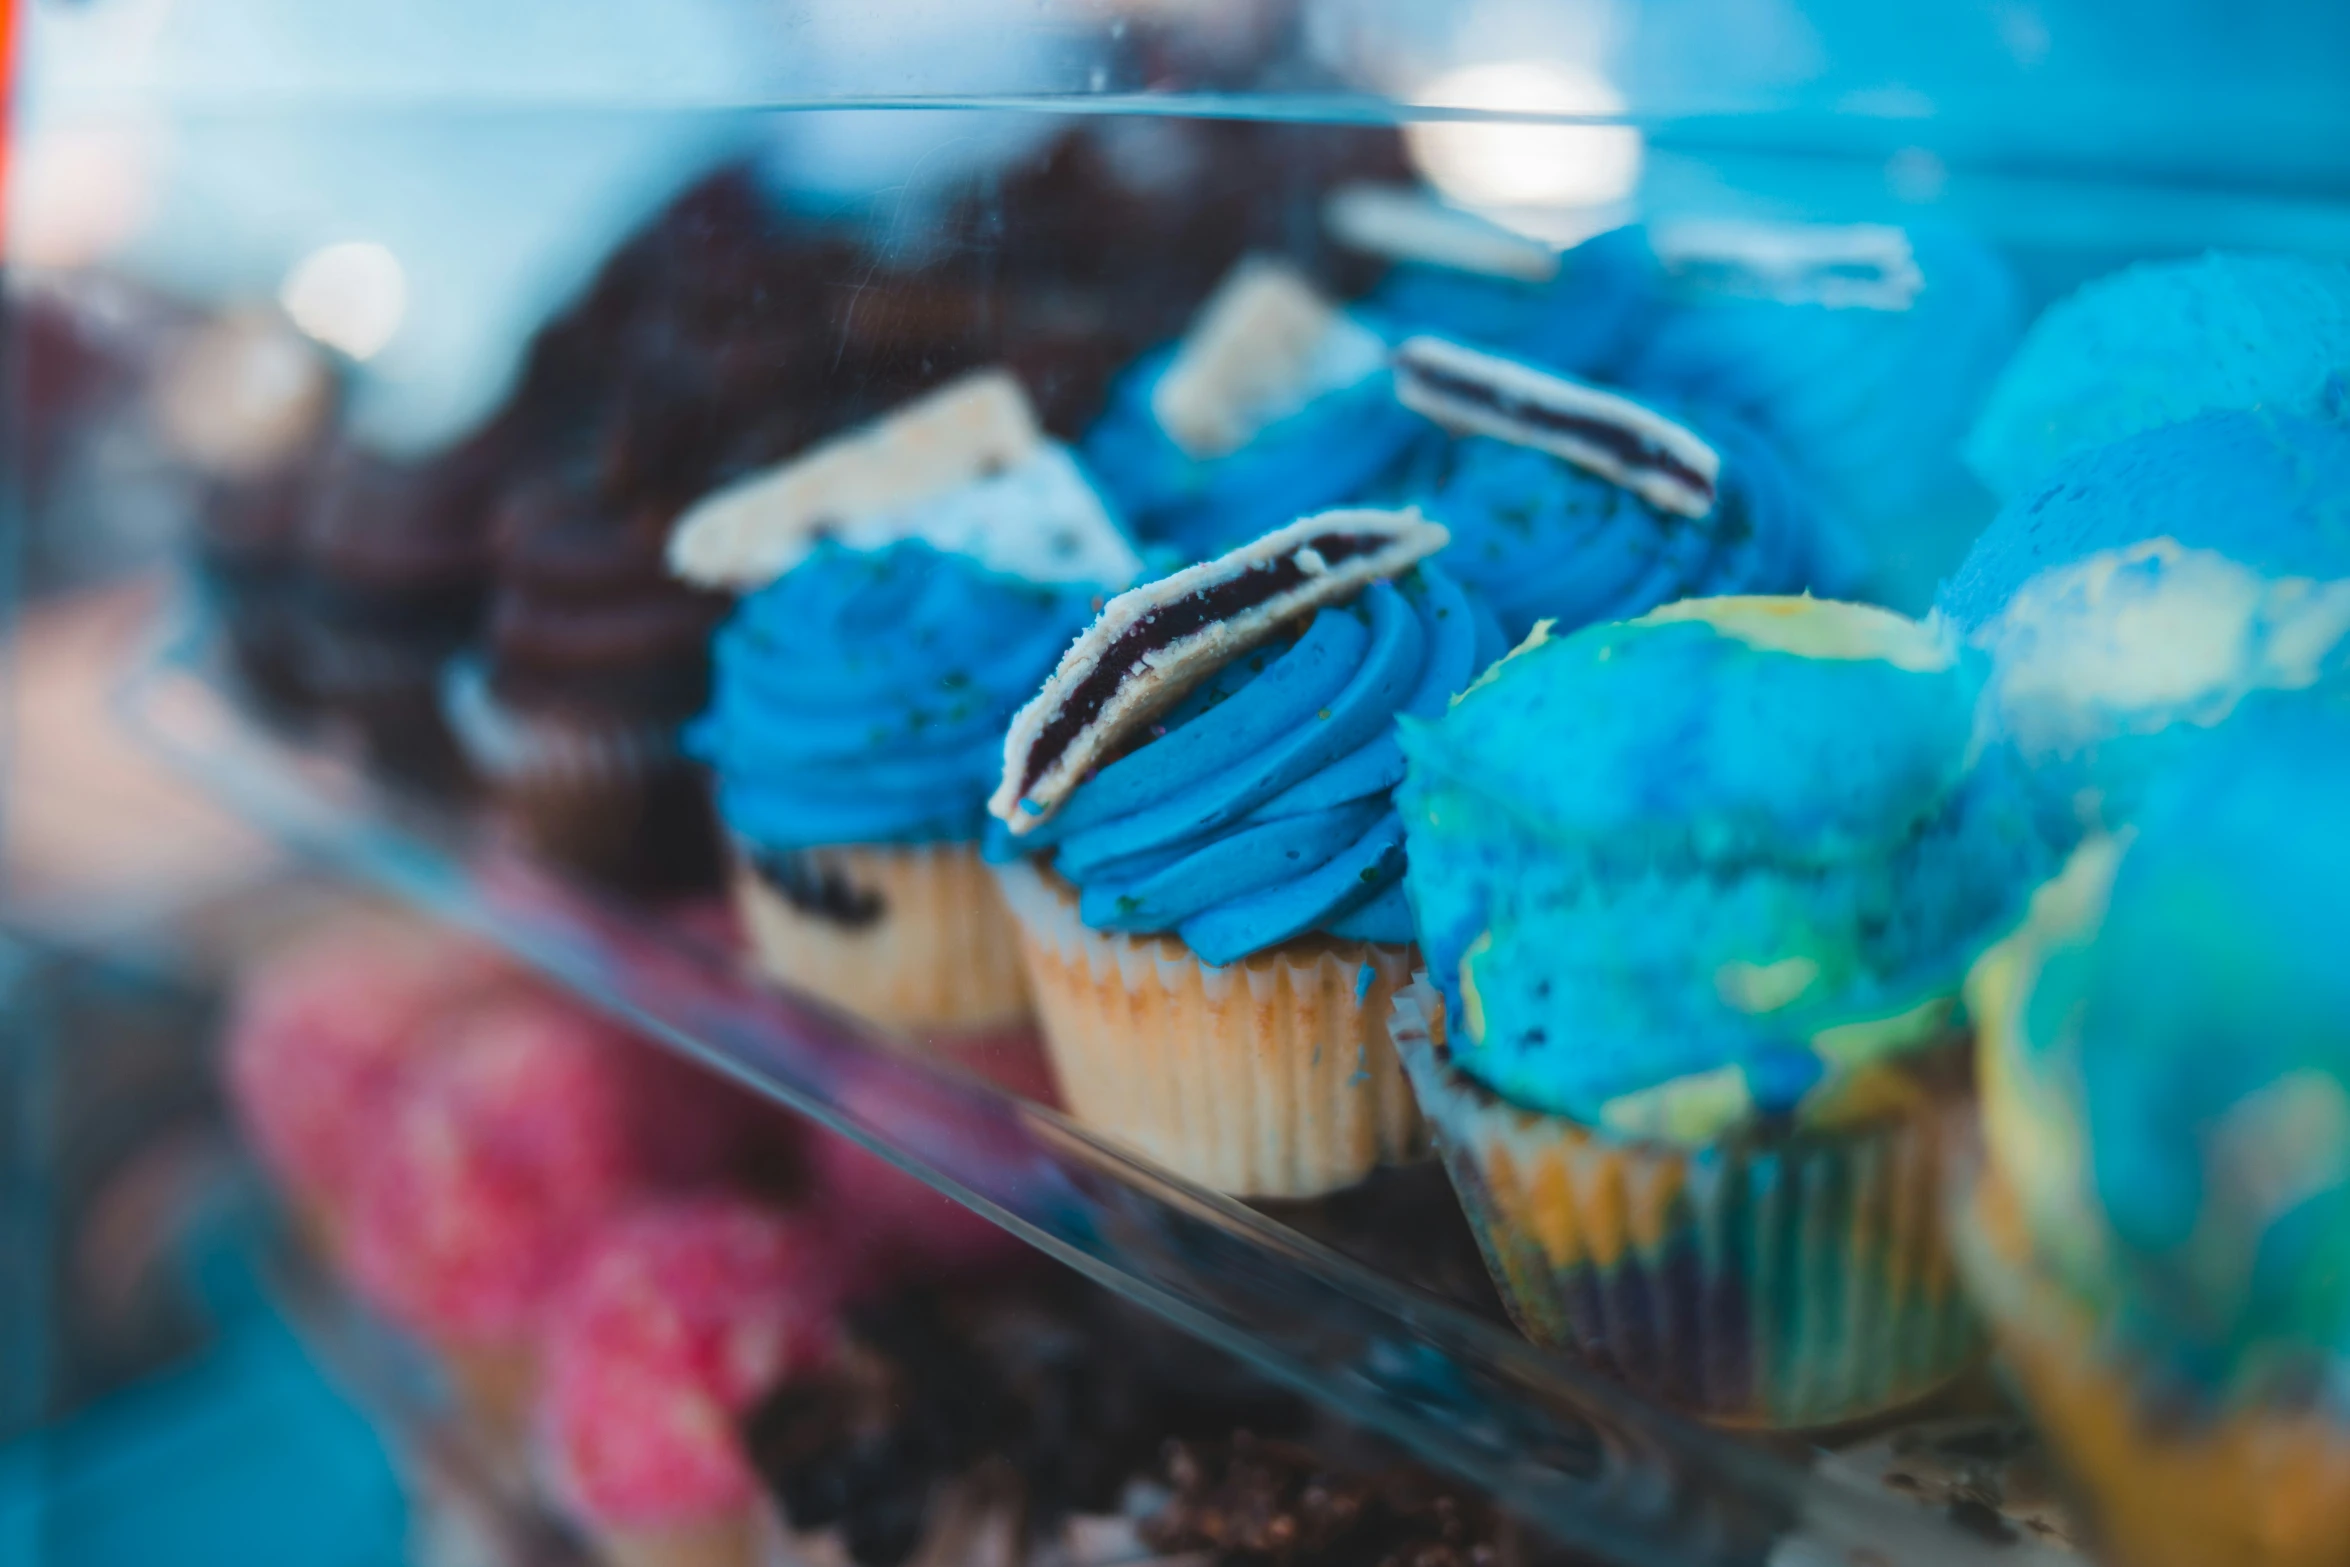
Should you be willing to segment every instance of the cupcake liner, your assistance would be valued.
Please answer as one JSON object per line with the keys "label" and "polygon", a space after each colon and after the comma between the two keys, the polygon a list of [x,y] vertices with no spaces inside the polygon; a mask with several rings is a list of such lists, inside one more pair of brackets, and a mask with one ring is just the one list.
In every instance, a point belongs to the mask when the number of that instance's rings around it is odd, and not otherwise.
{"label": "cupcake liner", "polygon": [[536,855],[595,880],[638,893],[663,893],[706,888],[717,882],[721,852],[706,785],[679,748],[678,726],[565,713],[530,713],[498,702],[481,661],[467,657],[450,662],[440,680],[441,709],[471,769],[492,788],[498,812]]}
{"label": "cupcake liner", "polygon": [[2314,1407],[2255,1406],[2196,1412],[2172,1402],[2156,1407],[2092,1310],[2033,1259],[2013,1193],[1994,1175],[1986,1175],[1968,1201],[1955,1236],[1964,1273],[1991,1325],[2001,1359],[2013,1373],[2045,1436],[2089,1501],[2097,1534],[2116,1559],[2141,1567],[2315,1567],[2342,1562],[2350,1536],[2350,1425]]}
{"label": "cupcake liner", "polygon": [[1390,998],[1410,975],[1411,948],[1316,937],[1300,938],[1223,967],[1206,966],[1176,938],[1095,932],[1079,920],[1077,901],[1051,873],[1019,863],[997,869],[1008,902],[1020,921],[1032,990],[1064,1099],[1075,1118],[1202,1186],[1247,1197],[1305,1198],[1353,1185],[1382,1164],[1405,1162],[1423,1149],[1422,1124],[1385,1031]]}
{"label": "cupcake liner", "polygon": [[1842,1424],[1920,1400],[1968,1369],[1980,1355],[1981,1333],[1963,1297],[1945,1239],[1941,1194],[1943,1104],[1855,1125],[1696,1148],[1605,1137],[1567,1118],[1519,1110],[1455,1069],[1444,1051],[1442,1000],[1423,977],[1397,995],[1392,1033],[1455,1187],[1509,1310],[1531,1340],[1573,1349],[1618,1379],[1685,1410],[1724,1424],[1793,1428]]}
{"label": "cupcake liner", "polygon": [[1031,1016],[1016,934],[990,873],[972,844],[837,847],[795,851],[790,860],[815,885],[839,896],[840,908],[821,907],[822,899],[792,899],[739,846],[734,880],[736,898],[759,966],[770,978],[887,1026],[916,1033],[972,1034],[1015,1029]]}
{"label": "cupcake liner", "polygon": [[764,1540],[753,1510],[749,1509],[687,1524],[634,1528],[603,1526],[590,1529],[595,1555],[608,1567],[760,1567],[766,1560]]}
{"label": "cupcake liner", "polygon": [[539,1381],[537,1356],[531,1349],[510,1345],[443,1345],[437,1347],[438,1357],[452,1393],[456,1409],[479,1438],[481,1452],[502,1469],[517,1475],[528,1473],[530,1435]]}

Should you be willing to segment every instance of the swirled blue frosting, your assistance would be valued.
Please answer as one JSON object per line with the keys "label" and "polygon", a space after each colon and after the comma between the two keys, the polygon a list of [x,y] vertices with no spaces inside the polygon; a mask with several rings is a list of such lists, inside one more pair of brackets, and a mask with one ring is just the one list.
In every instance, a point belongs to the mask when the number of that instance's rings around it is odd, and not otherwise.
{"label": "swirled blue frosting", "polygon": [[2035,323],[1998,382],[1967,442],[1966,456],[1974,471],[2004,499],[2022,495],[2068,455],[2209,411],[2251,409],[2336,420],[2350,417],[2350,264],[2282,255],[2212,253],[2190,261],[2142,263],[2099,279],[2053,305]]}
{"label": "swirled blue frosting", "polygon": [[1202,559],[1316,511],[1343,504],[1377,504],[1397,491],[1414,462],[1442,446],[1436,427],[1396,402],[1391,376],[1384,369],[1317,398],[1261,430],[1238,451],[1203,459],[1184,450],[1159,422],[1152,408],[1153,393],[1181,347],[1169,344],[1145,356],[1121,375],[1100,418],[1087,432],[1080,450],[1089,470],[1143,543],[1169,545],[1187,559]]}
{"label": "swirled blue frosting", "polygon": [[1021,844],[1055,850],[1054,867],[1079,890],[1081,919],[1098,930],[1175,933],[1209,965],[1225,964],[1309,931],[1399,945],[1414,938],[1401,886],[1403,832],[1391,799],[1405,766],[1395,733],[1398,715],[1433,716],[1502,650],[1500,633],[1489,616],[1439,570],[1424,566],[1392,582],[1375,583],[1342,606],[1320,610],[1296,641],[1258,649],[1225,667],[1173,709],[1148,743],[1097,772]]}
{"label": "swirled blue frosting", "polygon": [[[1872,553],[1887,560],[1916,549],[1920,528],[1958,532],[1949,554],[1930,565],[1937,574],[1992,508],[1960,463],[1960,445],[2022,329],[2018,288],[2006,264],[1980,243],[1954,230],[1921,225],[1908,236],[1923,285],[1905,309],[1842,307],[1720,293],[1684,293],[1659,313],[1653,329],[1620,372],[1627,387],[1691,405],[1723,408],[1742,415],[1821,488],[1822,499],[1857,530]],[[1916,588],[1919,601],[1932,589],[1931,573]]]}
{"label": "swirled blue frosting", "polygon": [[2103,1304],[2121,1335],[2192,1385],[2254,1396],[2305,1389],[2312,1374],[2350,1351],[2350,968],[2341,961],[2341,933],[2350,919],[2350,826],[2340,808],[2342,780],[2350,774],[2350,701],[2336,692],[2263,695],[2217,740],[2155,786],[2107,888],[2061,920],[2036,908],[2019,985],[2004,998],[2005,1026],[1992,1030],[2000,1152],[2033,1220],[2035,1246],[2088,1298]]}
{"label": "swirled blue frosting", "polygon": [[1545,618],[1563,633],[1597,621],[1629,618],[1679,598],[1732,593],[1850,592],[1862,578],[1859,555],[1843,530],[1821,512],[1807,486],[1764,439],[1733,417],[1716,417],[1696,429],[1722,457],[1715,507],[1699,520],[1659,508],[1626,488],[1544,452],[1477,435],[1454,444],[1446,473],[1419,506],[1454,535],[1440,558],[1448,571],[1493,609],[1513,644]]}
{"label": "swirled blue frosting", "polygon": [[1662,303],[1662,280],[1642,230],[1629,227],[1602,233],[1562,255],[1558,274],[1539,283],[1413,262],[1396,265],[1356,311],[1392,342],[1423,332],[1439,335],[1574,375],[1607,376],[1620,366],[1644,337]]}
{"label": "swirled blue frosting", "polygon": [[984,804],[1001,771],[1003,739],[1010,720],[1094,613],[1089,590],[1043,586],[990,572],[966,558],[909,539],[869,553],[824,543],[784,576],[743,600],[715,637],[713,704],[688,731],[688,748],[714,769],[720,815],[734,836],[760,849],[778,851],[830,845],[980,841],[989,822]]}
{"label": "swirled blue frosting", "polygon": [[1974,740],[1977,673],[1929,629],[1877,610],[1805,599],[1719,599],[1524,645],[1439,720],[1402,726],[1410,773],[1397,798],[1409,839],[1408,887],[1430,973],[1446,994],[1456,1063],[1509,1101],[1597,1125],[1700,1140],[1742,1120],[1815,1106],[1875,1059],[1937,1038],[1970,960],[2003,926],[2049,858],[2002,753],[1980,754]]}

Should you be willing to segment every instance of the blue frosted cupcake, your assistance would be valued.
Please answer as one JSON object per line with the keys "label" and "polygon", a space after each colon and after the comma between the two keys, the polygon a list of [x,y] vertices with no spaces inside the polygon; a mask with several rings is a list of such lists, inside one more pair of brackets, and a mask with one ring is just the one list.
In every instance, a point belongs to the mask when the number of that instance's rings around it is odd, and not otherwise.
{"label": "blue frosted cupcake", "polygon": [[1715,594],[1849,591],[1860,575],[1856,553],[1769,444],[1732,415],[1689,423],[1615,393],[1439,339],[1417,338],[1398,351],[1397,382],[1403,400],[1463,435],[1450,449],[1442,476],[1420,505],[1454,535],[1442,564],[1493,609],[1514,642],[1544,619],[1560,631],[1636,615],[1679,598]]}
{"label": "blue frosted cupcake", "polygon": [[1394,487],[1396,474],[1434,444],[1435,431],[1395,402],[1384,341],[1361,323],[1321,298],[1305,280],[1279,263],[1255,257],[1238,268],[1201,311],[1185,339],[1148,354],[1122,375],[1102,416],[1083,438],[1083,456],[1119,511],[1145,543],[1171,546],[1186,561],[1204,558],[1316,510],[1378,498]]}
{"label": "blue frosted cupcake", "polygon": [[2033,492],[2062,460],[2107,443],[2214,411],[2248,410],[2337,421],[2350,414],[2350,264],[2291,256],[2215,252],[2187,262],[2142,263],[2092,282],[2048,309],[2031,328],[1982,411],[1965,448],[1971,468],[2004,500]]}
{"label": "blue frosted cupcake", "polygon": [[1009,720],[1136,561],[1066,451],[1043,439],[1018,387],[996,374],[972,378],[699,504],[670,541],[671,568],[691,580],[745,594],[714,640],[714,697],[687,744],[714,771],[719,815],[737,851],[736,895],[758,958],[768,976],[882,1023],[920,1032],[982,1034],[1022,1022],[1029,1014],[1016,938],[980,852]]}
{"label": "blue frosted cupcake", "polygon": [[2007,926],[2047,858],[2001,755],[1975,745],[1976,677],[1943,636],[1883,610],[1801,598],[1698,599],[1556,640],[1538,633],[1437,721],[1405,723],[1407,884],[1431,978],[1398,1006],[1397,1043],[1504,1297],[1530,1337],[1566,1346],[1673,1404],[1727,1423],[1809,1427],[1861,1417],[1927,1393],[1968,1363],[1978,1340],[1950,1273],[1940,1224],[1938,1123],[1963,1099],[1966,1055],[1956,999],[1968,963]]}
{"label": "blue frosted cupcake", "polygon": [[1114,599],[1012,729],[994,808],[1035,861],[1004,866],[1005,891],[1022,924],[1036,1004],[1066,1100],[1077,1117],[1203,1185],[1246,1196],[1304,1197],[1339,1188],[1415,1150],[1419,1124],[1384,1030],[1390,999],[1411,968],[1412,922],[1402,893],[1403,831],[1391,795],[1405,768],[1394,730],[1399,715],[1435,716],[1502,648],[1495,625],[1440,569],[1413,563],[1443,543],[1443,533],[1408,514],[1341,511],[1306,519],[1228,555]]}
{"label": "blue frosted cupcake", "polygon": [[2340,807],[2350,776],[2350,708],[2335,694],[2261,695],[2224,735],[2155,786],[2132,833],[2092,839],[2034,903],[2030,924],[1981,963],[1969,988],[1981,1028],[1985,1170],[1960,1231],[1967,1273],[2052,1444],[2097,1507],[2096,1523],[2117,1556],[2148,1567],[2310,1567],[2338,1561],[2350,1529],[2350,1424],[2339,1395],[2350,1346],[2350,973],[2340,935],[2350,924],[2350,831]]}
{"label": "blue frosted cupcake", "polygon": [[1940,612],[1992,661],[1992,713],[2040,776],[2054,833],[2068,838],[2079,820],[2126,821],[2147,779],[2229,715],[2251,691],[2309,686],[2350,657],[2350,429],[2281,414],[2221,413],[2150,431],[2075,455],[2001,513],[1939,596]]}
{"label": "blue frosted cupcake", "polygon": [[1992,508],[1960,463],[1960,446],[2022,326],[2017,287],[2005,263],[1974,239],[1950,229],[1685,223],[1657,225],[1649,235],[1665,277],[1668,305],[1618,378],[1635,393],[1741,415],[1818,488],[1822,502],[1857,531],[1894,601],[1919,603]]}

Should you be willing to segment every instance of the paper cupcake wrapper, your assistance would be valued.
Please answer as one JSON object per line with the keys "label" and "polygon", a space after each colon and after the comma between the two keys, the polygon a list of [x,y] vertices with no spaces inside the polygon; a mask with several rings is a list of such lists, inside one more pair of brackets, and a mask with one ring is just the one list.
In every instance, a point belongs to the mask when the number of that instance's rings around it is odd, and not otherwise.
{"label": "paper cupcake wrapper", "polygon": [[1841,1424],[1905,1405],[1937,1390],[1979,1358],[1982,1335],[1963,1297],[1945,1238],[1941,1197],[1942,1132],[1933,1109],[1841,1130],[1695,1148],[1606,1138],[1567,1118],[1519,1110],[1459,1072],[1445,1054],[1441,997],[1423,978],[1398,994],[1392,1033],[1455,1187],[1508,1309],[1530,1339],[1572,1349],[1617,1378],[1677,1407],[1724,1424],[1793,1429]]}
{"label": "paper cupcake wrapper", "polygon": [[2012,1194],[1995,1175],[1987,1175],[1965,1202],[1956,1237],[1963,1273],[1990,1322],[2001,1359],[2013,1373],[2044,1434],[2090,1504],[2098,1536],[2116,1559],[2140,1567],[2336,1567],[2350,1552],[2350,1425],[2318,1409],[2253,1406],[2197,1412],[2170,1403],[2151,1408],[2142,1380],[2119,1356],[2112,1336],[2101,1331],[2097,1313],[2033,1259]]}
{"label": "paper cupcake wrapper", "polygon": [[478,1454],[502,1473],[518,1478],[528,1474],[531,1458],[531,1432],[539,1384],[539,1359],[531,1349],[513,1345],[442,1345],[435,1347],[456,1408],[476,1438]]}
{"label": "paper cupcake wrapper", "polygon": [[1017,933],[990,872],[972,844],[852,846],[796,851],[812,871],[871,906],[871,913],[851,920],[802,909],[769,882],[738,846],[734,891],[759,967],[768,977],[891,1028],[912,1032],[979,1033],[1016,1028],[1031,1016]]}
{"label": "paper cupcake wrapper", "polygon": [[637,1528],[592,1525],[588,1531],[596,1557],[606,1567],[762,1567],[766,1560],[764,1541],[754,1510],[747,1509],[717,1518],[678,1525]]}
{"label": "paper cupcake wrapper", "polygon": [[1392,994],[1410,976],[1411,948],[1315,937],[1300,938],[1223,967],[1208,967],[1175,938],[1094,932],[1079,920],[1076,900],[1056,878],[1025,863],[997,868],[1006,898],[1021,925],[1032,990],[1065,1103],[1076,1118],[1191,1181],[1235,1196],[1307,1198],[1352,1185],[1381,1165],[1407,1161],[1423,1148],[1422,1124],[1386,1033]]}

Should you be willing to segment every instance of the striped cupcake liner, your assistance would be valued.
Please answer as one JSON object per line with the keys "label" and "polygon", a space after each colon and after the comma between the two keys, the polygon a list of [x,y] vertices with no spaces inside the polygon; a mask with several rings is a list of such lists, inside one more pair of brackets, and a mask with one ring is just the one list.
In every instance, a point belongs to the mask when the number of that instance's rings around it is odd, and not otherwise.
{"label": "striped cupcake liner", "polygon": [[1943,1102],[1851,1127],[1694,1148],[1607,1138],[1569,1119],[1515,1108],[1453,1067],[1444,1047],[1442,1000],[1424,977],[1398,993],[1391,1032],[1493,1277],[1519,1327],[1537,1343],[1573,1349],[1597,1367],[1658,1399],[1724,1425],[1814,1429],[1864,1418],[1920,1400],[1968,1369],[1981,1355],[1982,1335],[1960,1289],[1943,1228]]}
{"label": "striped cupcake liner", "polygon": [[752,850],[736,845],[735,897],[759,967],[769,978],[888,1027],[917,1034],[979,1034],[1020,1028],[1032,1017],[1017,930],[975,845],[844,846],[791,851],[790,867],[803,886],[824,889],[823,897],[795,896],[756,864]]}
{"label": "striped cupcake liner", "polygon": [[1081,922],[1076,899],[1056,876],[1023,862],[996,871],[1021,928],[1032,989],[1064,1100],[1077,1119],[1199,1185],[1244,1197],[1307,1198],[1351,1186],[1382,1165],[1407,1161],[1424,1150],[1422,1123],[1386,1033],[1391,998],[1411,973],[1412,948],[1317,937],[1300,938],[1223,967],[1208,966],[1175,938],[1092,931]]}

